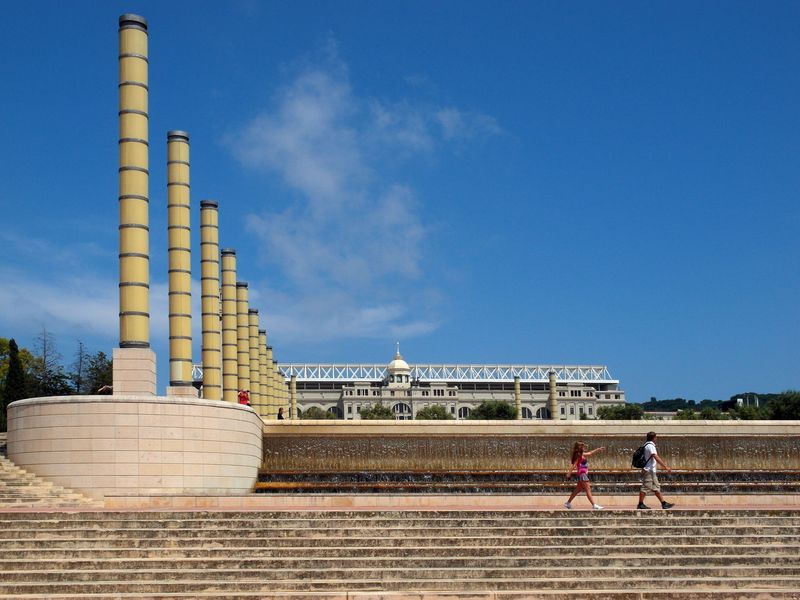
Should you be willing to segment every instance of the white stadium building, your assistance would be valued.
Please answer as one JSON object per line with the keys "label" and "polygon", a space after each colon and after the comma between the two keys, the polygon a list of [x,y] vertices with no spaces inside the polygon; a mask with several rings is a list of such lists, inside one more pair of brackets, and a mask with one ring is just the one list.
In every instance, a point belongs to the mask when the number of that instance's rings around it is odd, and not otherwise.
{"label": "white stadium building", "polygon": [[409,364],[401,357],[399,349],[389,365],[369,364],[283,364],[277,365],[287,382],[295,376],[297,407],[301,413],[314,406],[344,420],[358,420],[362,408],[380,402],[394,412],[396,419],[414,419],[418,411],[429,406],[440,405],[456,419],[466,419],[473,410],[485,400],[500,400],[515,405],[515,377],[519,378],[522,419],[549,419],[548,402],[550,372],[555,373],[555,390],[559,416],[561,420],[594,419],[599,407],[625,403],[625,394],[620,388],[618,380],[612,378],[606,366],[540,365],[507,365]]}

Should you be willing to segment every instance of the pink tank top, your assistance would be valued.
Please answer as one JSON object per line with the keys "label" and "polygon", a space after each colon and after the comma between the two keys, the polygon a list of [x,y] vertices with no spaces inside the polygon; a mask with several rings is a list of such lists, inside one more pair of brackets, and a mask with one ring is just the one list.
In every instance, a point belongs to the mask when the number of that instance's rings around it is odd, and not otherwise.
{"label": "pink tank top", "polygon": [[580,462],[578,463],[577,470],[577,474],[579,475],[588,474],[588,459],[584,458],[581,458]]}

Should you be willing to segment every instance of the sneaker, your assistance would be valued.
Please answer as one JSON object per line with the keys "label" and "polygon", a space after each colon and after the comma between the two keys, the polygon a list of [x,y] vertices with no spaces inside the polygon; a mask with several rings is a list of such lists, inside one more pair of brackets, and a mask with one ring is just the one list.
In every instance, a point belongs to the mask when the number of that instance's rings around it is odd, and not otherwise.
{"label": "sneaker", "polygon": [[637,510],[648,510],[651,508],[643,503],[639,503],[637,507]]}
{"label": "sneaker", "polygon": [[572,509],[572,506],[570,502],[565,502],[564,505],[565,508],[568,509]]}
{"label": "sneaker", "polygon": [[604,507],[596,503],[591,507],[595,510],[602,510]]}
{"label": "sneaker", "polygon": [[673,503],[667,502],[666,501],[661,503],[662,509],[669,509],[673,507],[674,505]]}

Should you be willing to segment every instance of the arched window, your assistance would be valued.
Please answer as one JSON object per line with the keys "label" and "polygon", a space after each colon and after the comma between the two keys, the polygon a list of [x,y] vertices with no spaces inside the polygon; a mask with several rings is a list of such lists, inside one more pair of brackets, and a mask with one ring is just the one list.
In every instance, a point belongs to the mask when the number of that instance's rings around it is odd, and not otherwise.
{"label": "arched window", "polygon": [[541,407],[537,409],[536,414],[536,418],[539,419],[549,419],[550,417],[550,412],[548,408],[546,407]]}
{"label": "arched window", "polygon": [[411,419],[411,415],[412,413],[411,408],[408,404],[402,403],[397,403],[393,405],[392,409],[395,415],[395,418],[399,420]]}
{"label": "arched window", "polygon": [[522,410],[522,418],[525,419],[531,419],[533,418],[533,414],[530,408],[523,405]]}
{"label": "arched window", "polygon": [[337,406],[333,406],[329,408],[328,407],[327,412],[333,414],[337,419],[341,419],[343,415],[341,409]]}
{"label": "arched window", "polygon": [[470,408],[466,407],[460,407],[458,410],[458,418],[461,419],[466,419],[469,417],[470,413]]}

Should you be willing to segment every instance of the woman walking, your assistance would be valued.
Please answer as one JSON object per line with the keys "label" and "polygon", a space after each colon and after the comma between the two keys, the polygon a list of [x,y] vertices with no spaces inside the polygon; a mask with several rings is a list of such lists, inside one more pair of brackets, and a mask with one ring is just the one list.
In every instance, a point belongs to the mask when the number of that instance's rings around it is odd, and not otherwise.
{"label": "woman walking", "polygon": [[575,487],[568,500],[564,505],[567,509],[571,509],[573,500],[581,491],[585,490],[588,499],[594,510],[600,510],[604,507],[595,502],[591,492],[591,485],[588,476],[588,457],[605,449],[603,446],[590,451],[587,450],[588,446],[584,441],[577,441],[573,448],[571,462],[571,466],[567,473],[567,479],[569,479],[573,470],[575,470],[577,475],[577,482]]}

